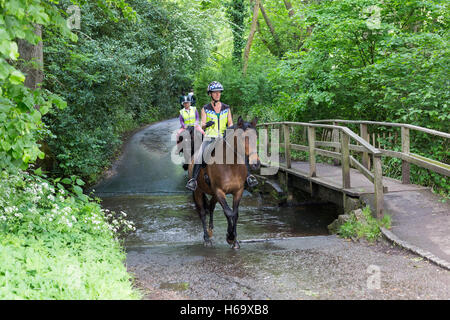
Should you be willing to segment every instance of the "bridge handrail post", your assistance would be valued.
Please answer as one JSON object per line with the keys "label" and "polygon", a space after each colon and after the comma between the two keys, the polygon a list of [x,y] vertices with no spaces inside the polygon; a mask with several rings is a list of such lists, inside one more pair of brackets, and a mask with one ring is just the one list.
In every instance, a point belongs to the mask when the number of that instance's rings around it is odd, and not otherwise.
{"label": "bridge handrail post", "polygon": [[382,180],[382,167],[381,156],[379,155],[375,155],[374,153],[373,158],[374,180],[374,193],[375,211],[376,217],[379,219],[383,219],[384,195]]}
{"label": "bridge handrail post", "polygon": [[308,134],[309,154],[309,161],[310,173],[310,177],[316,177],[317,172],[316,171],[316,166],[315,147],[315,140],[316,142],[315,135],[315,127],[308,126]]}
{"label": "bridge handrail post", "polygon": [[341,154],[342,160],[341,158],[342,168],[343,189],[347,189],[351,187],[350,174],[350,155],[349,148],[350,138],[346,133],[342,131],[340,137],[341,135]]}
{"label": "bridge handrail post", "polygon": [[285,149],[286,167],[287,169],[291,168],[291,149],[290,138],[289,125],[287,124],[283,124],[283,129],[284,139]]}
{"label": "bridge handrail post", "polygon": [[[341,132],[337,129],[332,129],[332,138],[333,142],[338,143],[339,143],[340,139],[339,137],[340,133]],[[333,162],[335,166],[339,166],[339,161],[338,159],[334,159]],[[341,148],[337,147],[335,148],[335,152],[339,153]],[[333,122],[334,127],[335,126],[338,126],[338,124],[337,122]]]}
{"label": "bridge handrail post", "polygon": [[263,153],[267,158],[267,163],[271,164],[270,163],[270,160],[269,153],[272,154],[272,152],[270,142],[269,130],[269,126],[268,125],[264,125],[263,127],[265,131],[265,134],[262,135],[263,139],[260,142],[259,146],[265,149],[263,152]]}
{"label": "bridge handrail post", "polygon": [[[410,132],[408,127],[402,126],[401,129],[401,143],[402,153],[406,155],[410,155]],[[408,161],[404,159],[402,159],[402,183],[405,184],[410,184],[410,165]]]}
{"label": "bridge handrail post", "polygon": [[[368,142],[369,142],[370,137],[369,136],[367,124],[360,123],[360,132],[361,138]],[[362,164],[365,168],[369,170],[369,156],[368,152],[363,152],[362,157]]]}

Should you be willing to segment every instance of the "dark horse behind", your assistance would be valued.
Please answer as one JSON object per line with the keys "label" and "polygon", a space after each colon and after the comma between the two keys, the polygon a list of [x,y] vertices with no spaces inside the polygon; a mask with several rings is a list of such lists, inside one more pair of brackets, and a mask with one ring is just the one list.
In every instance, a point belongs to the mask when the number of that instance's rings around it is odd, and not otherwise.
{"label": "dark horse behind", "polygon": [[[198,214],[202,222],[204,234],[204,241],[206,246],[212,246],[213,224],[213,212],[218,201],[222,207],[228,224],[226,240],[235,249],[241,248],[237,239],[237,224],[239,213],[239,205],[244,191],[247,174],[247,167],[244,161],[248,161],[249,165],[252,170],[257,170],[260,166],[260,161],[257,152],[257,132],[256,127],[257,121],[256,117],[252,122],[246,122],[239,116],[237,124],[227,129],[234,129],[231,137],[220,139],[216,145],[215,152],[220,149],[219,155],[221,154],[222,161],[213,162],[203,166],[198,177],[198,187],[193,193],[194,200]],[[226,194],[232,194],[233,198],[233,203],[232,208],[226,203]],[[194,145],[193,140],[194,130],[191,128],[191,146],[190,144],[191,155],[194,155]],[[188,166],[190,178],[192,175],[193,159]],[[183,144],[185,149],[189,148],[189,144]],[[206,218],[209,214],[209,224],[207,225]],[[207,195],[212,196],[208,201]],[[177,142],[181,144],[182,138]],[[180,145],[179,150],[184,149]],[[227,130],[227,135],[231,132]],[[230,164],[230,159],[233,159]],[[184,166],[186,170],[186,164]]]}

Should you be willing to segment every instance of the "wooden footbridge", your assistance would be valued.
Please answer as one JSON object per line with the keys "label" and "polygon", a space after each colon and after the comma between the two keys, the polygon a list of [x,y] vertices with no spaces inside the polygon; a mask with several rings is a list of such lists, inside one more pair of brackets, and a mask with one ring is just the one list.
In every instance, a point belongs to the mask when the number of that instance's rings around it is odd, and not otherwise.
{"label": "wooden footbridge", "polygon": [[[442,143],[448,155],[448,141],[450,134],[408,124],[365,121],[335,120],[319,120],[308,123],[298,122],[277,122],[258,124],[270,134],[271,129],[279,129],[283,137],[282,141],[268,143],[268,135],[260,135],[260,145],[263,140],[270,150],[276,146],[282,153],[279,162],[270,161],[270,157],[261,159],[264,167],[278,167],[281,172],[285,173],[286,180],[294,177],[303,190],[320,197],[320,189],[328,189],[343,195],[339,203],[346,209],[350,198],[359,198],[363,195],[373,196],[373,203],[376,215],[379,219],[383,216],[384,194],[394,192],[416,190],[424,188],[410,183],[410,163],[419,166],[440,174],[446,177],[450,176],[450,165],[416,154],[411,152],[411,133],[427,135],[429,140],[435,143]],[[382,157],[392,158],[401,163],[401,181],[383,176]],[[326,163],[318,163],[318,157],[325,160],[331,159]]]}

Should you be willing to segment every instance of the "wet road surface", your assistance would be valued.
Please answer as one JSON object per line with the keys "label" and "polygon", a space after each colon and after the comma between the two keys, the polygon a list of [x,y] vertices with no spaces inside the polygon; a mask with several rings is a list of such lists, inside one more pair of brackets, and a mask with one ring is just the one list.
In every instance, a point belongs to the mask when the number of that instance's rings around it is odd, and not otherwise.
{"label": "wet road surface", "polygon": [[214,247],[204,248],[201,223],[195,210],[191,194],[183,188],[187,180],[186,172],[179,165],[172,163],[170,154],[174,145],[170,135],[179,126],[176,119],[154,124],[135,134],[125,146],[123,154],[106,178],[95,187],[96,194],[102,198],[104,207],[117,212],[124,211],[137,227],[137,231],[125,239],[128,270],[135,275],[137,286],[144,291],[146,299],[387,299],[450,299],[450,273],[415,256],[383,242],[373,245],[363,242],[350,242],[334,236],[328,236],[326,226],[337,216],[332,206],[312,206],[281,208],[248,193],[244,195],[241,205],[237,231],[241,246],[241,250],[232,250],[225,242],[226,220],[220,205],[216,206],[214,218]]}

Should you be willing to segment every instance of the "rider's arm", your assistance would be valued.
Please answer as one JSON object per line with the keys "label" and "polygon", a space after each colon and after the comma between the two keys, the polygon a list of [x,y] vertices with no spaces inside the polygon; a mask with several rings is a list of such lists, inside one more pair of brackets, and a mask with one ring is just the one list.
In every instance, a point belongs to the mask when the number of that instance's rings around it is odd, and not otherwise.
{"label": "rider's arm", "polygon": [[202,108],[201,113],[201,125],[202,129],[205,129],[206,125],[206,111],[205,113],[204,108]]}
{"label": "rider's arm", "polygon": [[199,120],[199,115],[197,110],[195,110],[195,126],[198,126],[199,122],[200,118]]}
{"label": "rider's arm", "polygon": [[181,113],[179,118],[181,127],[185,129],[185,125],[183,115],[182,117]]}
{"label": "rider's arm", "polygon": [[233,122],[231,112],[231,108],[228,113],[228,119],[227,123],[228,121],[227,125],[228,127],[233,126]]}

